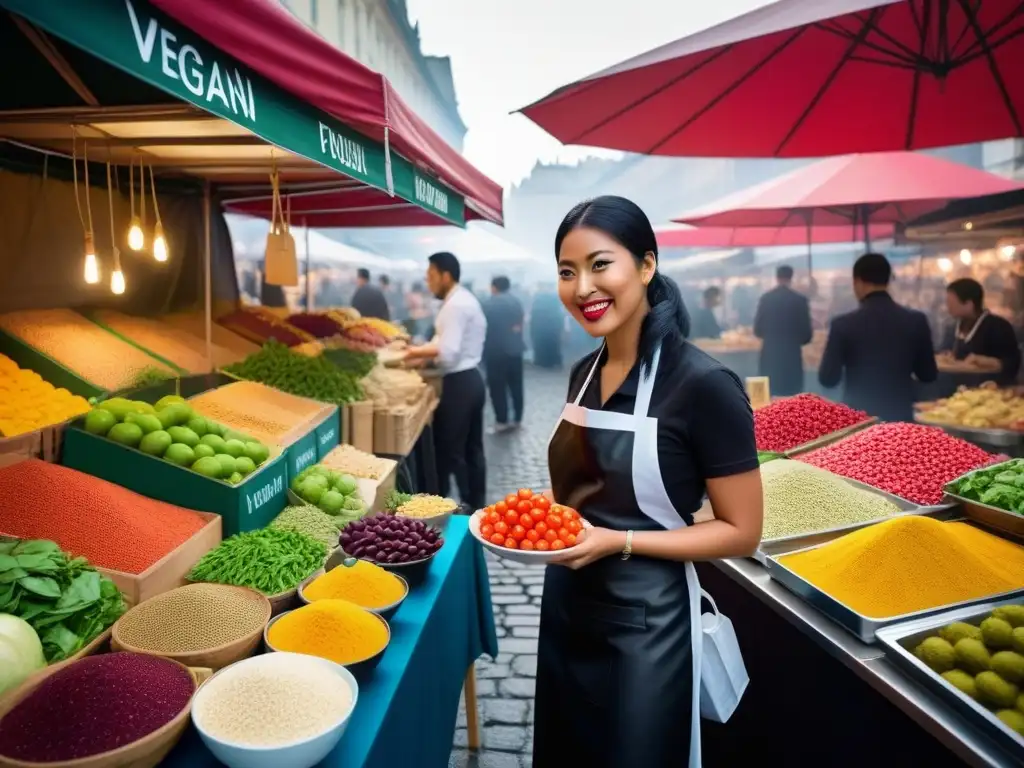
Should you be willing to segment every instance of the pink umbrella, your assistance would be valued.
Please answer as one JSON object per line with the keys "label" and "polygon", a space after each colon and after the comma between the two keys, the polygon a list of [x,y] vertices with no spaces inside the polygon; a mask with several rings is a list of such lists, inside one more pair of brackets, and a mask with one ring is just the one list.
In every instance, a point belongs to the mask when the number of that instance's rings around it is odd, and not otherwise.
{"label": "pink umbrella", "polygon": [[[672,227],[662,227],[655,229],[659,248],[710,248],[790,246],[794,245],[855,242],[862,236],[851,226],[840,227],[832,226],[814,227],[809,234],[805,226],[768,227],[697,227],[680,225]],[[888,239],[894,236],[894,227],[890,224],[871,224],[870,235],[876,239]]]}
{"label": "pink umbrella", "polygon": [[727,196],[715,202],[676,217],[673,221],[699,226],[723,227],[860,226],[864,232],[865,243],[870,247],[870,233],[866,225],[879,223],[904,224],[924,214],[940,209],[953,200],[1002,193],[1022,188],[1022,183],[936,157],[909,152],[889,152],[827,158]]}
{"label": "pink umbrella", "polygon": [[521,111],[565,144],[581,144],[649,154],[681,156],[762,157],[818,157],[843,153],[925,148],[1024,136],[1024,77],[1020,76],[1024,53],[1024,2],[1017,0],[780,0],[639,56],[560,89]]}

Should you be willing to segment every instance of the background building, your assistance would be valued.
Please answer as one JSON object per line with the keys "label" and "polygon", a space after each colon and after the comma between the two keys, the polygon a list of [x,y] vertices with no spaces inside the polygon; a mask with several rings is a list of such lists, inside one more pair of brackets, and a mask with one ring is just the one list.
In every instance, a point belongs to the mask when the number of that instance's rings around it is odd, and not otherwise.
{"label": "background building", "polygon": [[449,57],[425,56],[422,52],[418,28],[410,23],[405,0],[281,0],[283,4],[297,17],[342,51],[369,67],[385,75],[417,114],[425,120],[453,147],[462,152],[466,128],[459,114]]}

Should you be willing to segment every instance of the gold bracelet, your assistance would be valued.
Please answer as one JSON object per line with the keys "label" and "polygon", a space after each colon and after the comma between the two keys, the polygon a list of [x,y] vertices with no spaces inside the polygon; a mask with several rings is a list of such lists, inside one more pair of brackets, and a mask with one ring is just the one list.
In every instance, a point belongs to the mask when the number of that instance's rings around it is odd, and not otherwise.
{"label": "gold bracelet", "polygon": [[626,543],[622,553],[621,559],[625,561],[629,559],[632,553],[632,541],[634,530],[628,530],[626,536]]}

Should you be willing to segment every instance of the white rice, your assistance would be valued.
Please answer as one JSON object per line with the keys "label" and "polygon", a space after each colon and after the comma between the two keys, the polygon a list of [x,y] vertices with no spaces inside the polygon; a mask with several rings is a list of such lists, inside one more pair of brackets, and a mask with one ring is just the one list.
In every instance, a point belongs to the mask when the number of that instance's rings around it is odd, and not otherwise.
{"label": "white rice", "polygon": [[276,747],[301,741],[320,735],[339,723],[351,709],[353,693],[346,681],[338,675],[326,673],[324,664],[319,659],[296,654],[272,653],[243,661],[224,670],[206,683],[194,701],[192,716],[197,726],[218,741],[242,747]]}

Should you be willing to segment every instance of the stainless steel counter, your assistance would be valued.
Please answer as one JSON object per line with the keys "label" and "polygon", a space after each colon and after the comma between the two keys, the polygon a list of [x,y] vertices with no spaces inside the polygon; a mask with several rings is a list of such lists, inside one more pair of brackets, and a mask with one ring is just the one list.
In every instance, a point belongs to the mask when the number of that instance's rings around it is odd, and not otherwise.
{"label": "stainless steel counter", "polygon": [[865,644],[770,578],[766,570],[753,560],[733,559],[714,563],[721,571],[806,635],[816,644],[862,679],[968,764],[982,768],[1010,768],[1024,763],[1024,755],[1011,756],[972,726],[933,694],[906,676],[886,659],[880,647]]}

